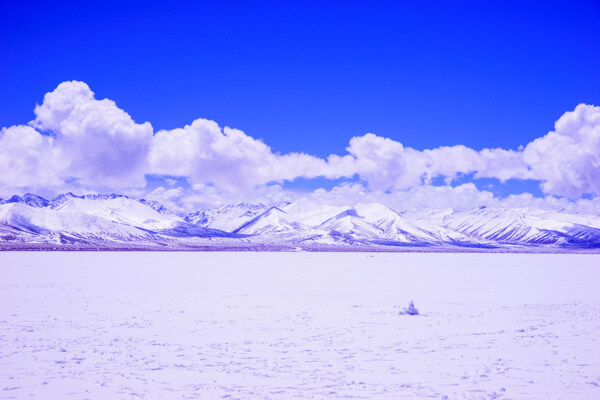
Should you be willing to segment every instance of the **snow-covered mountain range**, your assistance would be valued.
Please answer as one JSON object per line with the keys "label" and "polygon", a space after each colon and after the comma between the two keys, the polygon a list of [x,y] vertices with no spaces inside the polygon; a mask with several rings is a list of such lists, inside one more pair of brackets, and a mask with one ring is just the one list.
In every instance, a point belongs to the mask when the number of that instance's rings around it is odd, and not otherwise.
{"label": "snow-covered mountain range", "polygon": [[49,200],[33,194],[14,196],[7,200],[0,199],[0,248],[58,248],[104,249],[117,248],[283,249],[290,248],[323,249],[337,248],[352,249],[395,249],[408,247],[453,248],[465,249],[484,248],[537,249],[589,249],[600,248],[600,217],[561,212],[526,209],[496,209],[481,207],[470,211],[434,210],[419,212],[398,212],[380,203],[358,204],[343,206],[323,204],[309,198],[273,205],[238,203],[179,216],[157,202],[114,194],[78,196],[67,192]]}

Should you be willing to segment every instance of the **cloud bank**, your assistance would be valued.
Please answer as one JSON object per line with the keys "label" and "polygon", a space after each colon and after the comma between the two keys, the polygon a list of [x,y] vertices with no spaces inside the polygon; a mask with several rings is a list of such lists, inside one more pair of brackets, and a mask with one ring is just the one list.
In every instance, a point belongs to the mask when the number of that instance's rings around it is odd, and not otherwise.
{"label": "cloud bank", "polygon": [[[394,196],[399,199],[410,197],[412,204],[434,207],[464,202],[474,205],[492,201],[492,193],[479,190],[472,184],[455,187],[449,185],[459,177],[471,174],[475,178],[494,178],[504,182],[510,179],[531,179],[539,181],[543,192],[549,196],[576,200],[585,195],[594,199],[600,194],[600,107],[582,104],[558,118],[554,130],[517,150],[495,148],[478,151],[462,145],[420,150],[404,147],[400,142],[370,133],[350,139],[344,153],[321,158],[303,153],[277,154],[264,141],[248,136],[241,130],[218,126],[217,122],[199,118],[182,128],[155,131],[149,122],[137,123],[110,99],[97,100],[87,83],[72,81],[62,83],[53,91],[46,94],[34,111],[35,119],[26,124],[2,128],[0,138],[0,190],[2,194],[29,191],[58,192],[68,190],[91,191],[103,190],[132,191],[168,201],[184,196],[181,188],[160,188],[149,193],[145,189],[148,175],[184,177],[192,188],[186,195],[208,198],[276,198],[294,195],[283,190],[280,185],[298,178],[346,179],[350,182],[328,192],[317,191],[312,195],[347,196],[360,192],[360,196]],[[537,200],[529,194],[511,199],[529,204]],[[448,186],[432,186],[432,181],[442,179]],[[437,205],[435,198],[445,199]]]}
{"label": "cloud bank", "polygon": [[76,185],[89,188],[106,187],[121,189],[145,185],[145,174],[148,169],[148,155],[153,139],[153,130],[150,123],[136,124],[127,113],[119,108],[111,100],[96,100],[93,93],[84,82],[62,82],[54,91],[45,95],[42,104],[35,107],[34,113],[36,118],[27,125],[20,125],[2,129],[0,136],[0,164],[7,173],[0,178],[0,185],[16,188],[58,188]]}

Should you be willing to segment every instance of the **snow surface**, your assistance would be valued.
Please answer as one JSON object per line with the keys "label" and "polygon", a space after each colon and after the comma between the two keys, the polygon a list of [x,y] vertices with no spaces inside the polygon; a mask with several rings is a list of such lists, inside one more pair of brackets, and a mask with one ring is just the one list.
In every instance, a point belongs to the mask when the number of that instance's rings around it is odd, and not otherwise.
{"label": "snow surface", "polygon": [[362,203],[339,206],[327,205],[310,198],[302,198],[293,203],[285,202],[269,206],[261,204],[240,203],[196,212],[186,215],[176,215],[157,202],[114,194],[75,196],[71,192],[48,200],[32,194],[11,197],[8,201],[0,200],[0,248],[19,249],[27,243],[38,249],[47,245],[93,249],[150,246],[156,248],[186,249],[210,247],[214,245],[213,238],[230,239],[227,248],[240,248],[252,244],[262,249],[269,246],[306,249],[339,247],[394,251],[401,247],[425,247],[467,249],[493,248],[527,252],[533,249],[566,249],[571,251],[600,249],[600,217],[592,215],[572,214],[562,211],[548,211],[526,208],[504,209],[480,207],[468,211],[442,210],[430,210],[418,212],[398,212],[380,203]]}
{"label": "snow surface", "polygon": [[74,198],[56,207],[56,211],[79,213],[91,215],[125,225],[135,226],[144,229],[156,230],[172,228],[177,222],[181,222],[181,218],[166,215],[158,212],[152,208],[136,200],[124,197],[118,197],[118,198],[102,200]]}
{"label": "snow surface", "polygon": [[251,220],[268,209],[265,205],[259,204],[238,203],[234,205],[228,205],[215,209],[210,209],[193,213],[186,216],[186,221],[202,226],[209,226],[214,229],[218,229],[227,232],[231,232],[247,222]]}
{"label": "snow surface", "polygon": [[[118,253],[0,252],[0,399],[325,399],[348,398],[381,399],[600,399],[600,263],[597,255],[358,253]],[[419,310],[419,316],[400,315],[411,299]]]}
{"label": "snow surface", "polygon": [[27,232],[41,234],[46,234],[54,232],[75,232],[83,234],[95,234],[97,235],[106,234],[114,236],[130,236],[137,237],[147,235],[147,233],[134,226],[127,225],[90,214],[73,211],[67,209],[59,212],[41,208],[36,208],[20,203],[11,203],[0,206],[0,224],[6,225]]}

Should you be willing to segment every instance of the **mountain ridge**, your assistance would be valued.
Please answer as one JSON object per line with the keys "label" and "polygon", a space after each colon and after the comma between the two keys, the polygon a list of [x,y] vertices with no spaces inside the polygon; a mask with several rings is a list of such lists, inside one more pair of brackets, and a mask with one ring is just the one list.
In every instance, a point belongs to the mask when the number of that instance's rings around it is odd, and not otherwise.
{"label": "mountain ridge", "polygon": [[399,212],[381,203],[361,203],[344,206],[324,204],[309,198],[272,205],[245,203],[230,204],[217,208],[201,210],[183,215],[173,212],[159,202],[116,194],[99,194],[77,195],[69,192],[57,196],[49,200],[34,194],[15,195],[6,200],[0,199],[0,244],[3,249],[25,243],[82,244],[93,242],[96,247],[120,245],[143,245],[164,248],[192,248],[220,244],[224,246],[247,246],[305,248],[372,248],[393,249],[399,247],[432,248],[453,247],[461,248],[536,249],[600,249],[600,217],[556,211],[529,209],[506,209],[482,207],[464,211],[447,210],[427,210],[420,212]]}

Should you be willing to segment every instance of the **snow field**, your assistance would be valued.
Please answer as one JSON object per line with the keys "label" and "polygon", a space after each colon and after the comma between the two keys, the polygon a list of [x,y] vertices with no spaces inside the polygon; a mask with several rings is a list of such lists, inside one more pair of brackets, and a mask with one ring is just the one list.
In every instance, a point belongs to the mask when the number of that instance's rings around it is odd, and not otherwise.
{"label": "snow field", "polygon": [[[324,399],[347,398],[384,399],[600,399],[600,263],[596,255],[356,253],[39,253],[0,253],[0,399],[220,399]],[[398,315],[413,299],[420,316]]]}

